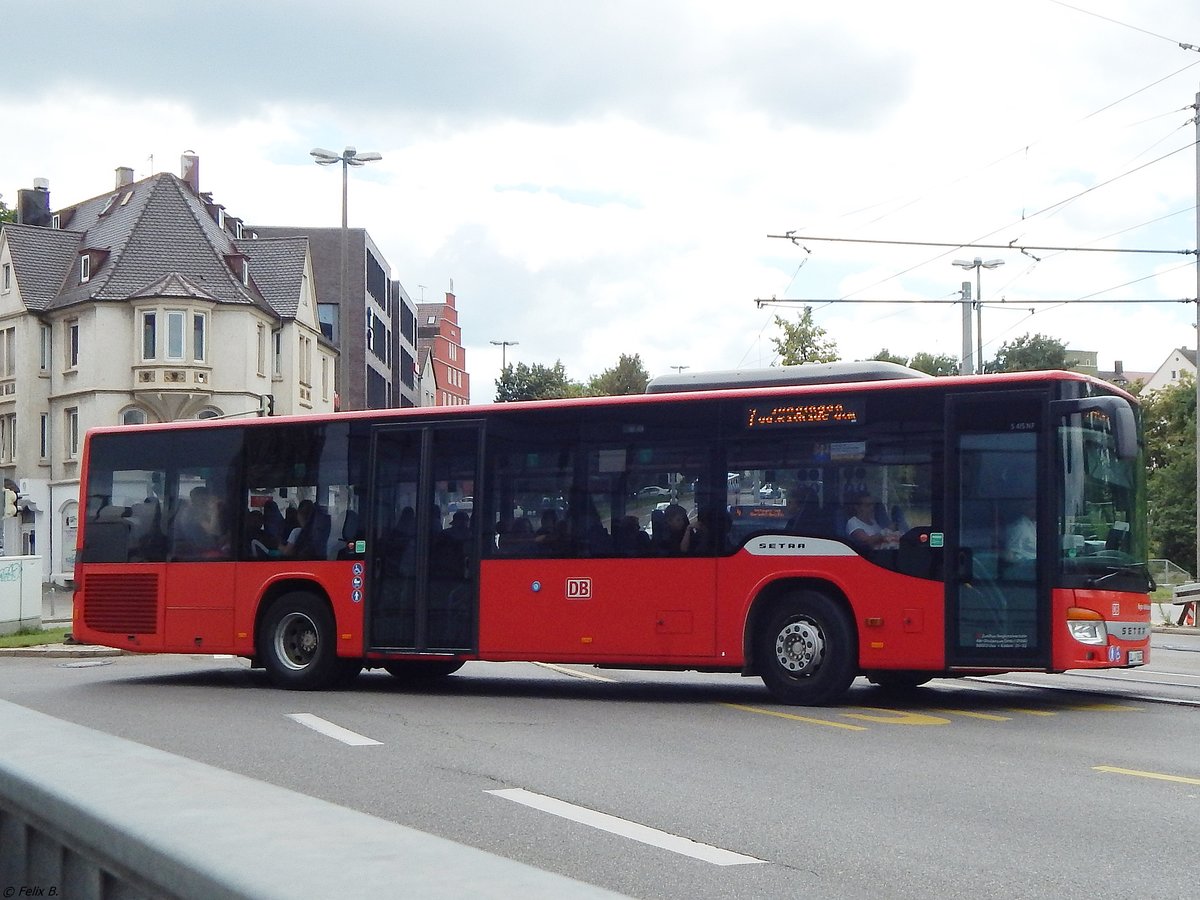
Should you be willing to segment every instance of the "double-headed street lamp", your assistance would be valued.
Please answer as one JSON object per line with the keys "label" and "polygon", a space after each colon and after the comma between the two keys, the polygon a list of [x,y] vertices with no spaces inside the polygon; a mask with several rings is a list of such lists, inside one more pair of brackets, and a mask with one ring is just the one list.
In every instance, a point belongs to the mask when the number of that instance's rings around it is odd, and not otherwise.
{"label": "double-headed street lamp", "polygon": [[976,313],[976,349],[974,361],[968,364],[971,354],[970,325],[969,307],[967,305],[968,297],[964,295],[963,334],[963,359],[962,374],[973,374],[981,372],[983,368],[982,347],[982,299],[980,285],[980,269],[994,269],[1004,264],[1004,260],[998,259],[984,261],[978,256],[971,261],[963,260],[954,260],[952,264],[967,270],[975,269],[976,275],[976,286],[974,302]]}
{"label": "double-headed street lamp", "polygon": [[520,343],[516,341],[500,341],[492,340],[490,344],[502,347],[502,374],[506,369],[506,350],[508,346],[516,346]]}
{"label": "double-headed street lamp", "polygon": [[[342,198],[340,288],[338,311],[339,334],[338,341],[339,351],[343,351],[341,337],[349,332],[346,326],[349,313],[347,300],[348,260],[348,167],[362,167],[368,162],[381,160],[382,156],[376,152],[358,153],[354,147],[348,146],[340,155],[331,151],[320,148],[311,149],[310,154],[318,165],[328,166],[341,162],[343,171]],[[336,365],[339,376],[336,380],[339,395],[347,389],[345,373],[345,352],[339,352]]]}

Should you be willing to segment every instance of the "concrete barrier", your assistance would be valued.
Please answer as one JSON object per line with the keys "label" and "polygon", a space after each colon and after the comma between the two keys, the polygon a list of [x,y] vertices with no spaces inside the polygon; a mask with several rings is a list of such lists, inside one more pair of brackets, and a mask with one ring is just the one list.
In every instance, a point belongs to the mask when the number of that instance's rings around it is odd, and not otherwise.
{"label": "concrete barrier", "polygon": [[445,898],[593,898],[619,895],[311,797],[196,762],[0,701],[0,897],[55,896],[72,900],[143,897],[206,900],[359,896]]}

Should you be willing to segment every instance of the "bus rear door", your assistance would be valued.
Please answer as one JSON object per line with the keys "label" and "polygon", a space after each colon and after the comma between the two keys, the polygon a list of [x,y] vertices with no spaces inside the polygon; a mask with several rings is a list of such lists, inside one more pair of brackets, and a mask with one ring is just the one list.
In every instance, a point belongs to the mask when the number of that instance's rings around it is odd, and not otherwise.
{"label": "bus rear door", "polygon": [[371,465],[371,530],[368,536],[369,586],[367,597],[368,644],[371,650],[441,653],[474,650],[477,640],[480,525],[473,514],[479,460],[480,426],[474,422],[405,426],[381,426],[373,431]]}

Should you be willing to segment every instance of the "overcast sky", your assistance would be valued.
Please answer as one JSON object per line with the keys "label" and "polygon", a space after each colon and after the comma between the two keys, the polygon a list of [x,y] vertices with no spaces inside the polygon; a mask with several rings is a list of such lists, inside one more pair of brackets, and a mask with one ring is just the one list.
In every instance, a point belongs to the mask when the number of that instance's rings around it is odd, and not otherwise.
{"label": "overcast sky", "polygon": [[[438,298],[453,279],[476,401],[491,400],[501,352],[488,342],[509,340],[508,361],[564,365],[579,380],[613,365],[620,353],[640,353],[651,373],[771,364],[774,315],[796,316],[793,308],[757,308],[755,298],[805,299],[846,360],[892,351],[961,354],[961,314],[952,303],[966,274],[952,259],[1003,259],[1003,267],[981,273],[983,300],[1006,303],[983,311],[985,359],[1005,341],[1039,331],[1099,354],[1100,366],[1153,371],[1175,346],[1196,346],[1194,303],[1022,306],[1030,300],[1195,298],[1195,256],[911,246],[820,241],[816,237],[1011,245],[1185,250],[1197,247],[1194,101],[1200,84],[1200,46],[1200,4],[1178,0],[946,0],[806,2],[435,0],[180,2],[0,0],[5,46],[0,87],[0,195],[13,206],[17,190],[45,176],[56,209],[111,190],[116,166],[177,173],[184,150],[199,154],[201,187],[248,224],[339,225],[341,172],[312,164],[310,148],[377,150],[384,160],[351,172],[349,224],[367,229],[412,297]],[[922,305],[829,303],[843,299],[937,301]],[[801,247],[768,235],[806,235]]]}

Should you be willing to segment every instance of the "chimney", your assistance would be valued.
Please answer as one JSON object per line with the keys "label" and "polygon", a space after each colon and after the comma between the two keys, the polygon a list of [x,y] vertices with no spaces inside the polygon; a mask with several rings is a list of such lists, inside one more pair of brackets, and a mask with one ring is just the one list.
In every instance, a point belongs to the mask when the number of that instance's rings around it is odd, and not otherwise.
{"label": "chimney", "polygon": [[1118,378],[1124,378],[1123,365],[1123,361],[1117,359],[1114,364],[1115,372],[1115,376]]}
{"label": "chimney", "polygon": [[117,167],[115,171],[116,175],[115,187],[118,189],[132,184],[134,179],[134,171],[131,167]]}
{"label": "chimney", "polygon": [[18,224],[47,227],[51,224],[52,218],[50,210],[48,179],[35,177],[33,189],[20,189],[18,193],[17,214],[16,220]]}
{"label": "chimney", "polygon": [[199,160],[197,155],[192,151],[185,151],[181,158],[181,178],[190,188],[194,194],[199,195]]}

